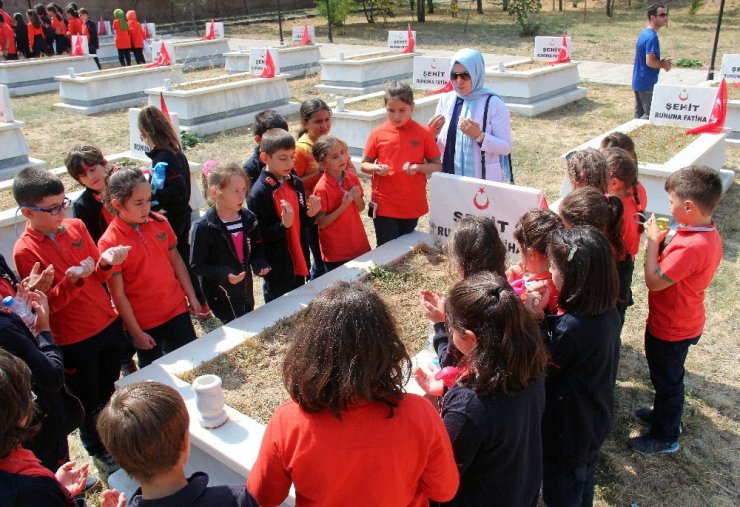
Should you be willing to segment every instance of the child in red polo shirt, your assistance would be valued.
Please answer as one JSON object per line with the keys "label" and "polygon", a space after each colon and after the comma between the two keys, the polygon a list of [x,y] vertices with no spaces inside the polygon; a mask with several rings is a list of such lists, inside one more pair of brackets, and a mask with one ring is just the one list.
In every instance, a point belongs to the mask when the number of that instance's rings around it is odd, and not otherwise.
{"label": "child in red polo shirt", "polygon": [[331,136],[322,136],[313,144],[313,156],[324,172],[314,188],[314,194],[321,199],[321,211],[317,217],[322,258],[328,270],[332,270],[350,260],[370,251],[370,246],[359,214],[365,207],[362,188],[356,174],[345,171],[348,157],[345,146],[338,138]]}
{"label": "child in red polo shirt", "polygon": [[641,217],[646,208],[647,198],[645,188],[638,182],[638,169],[631,154],[625,149],[614,147],[610,147],[601,150],[607,160],[608,176],[608,189],[609,193],[620,198],[623,208],[623,216],[621,233],[624,244],[624,254],[617,262],[617,268],[620,280],[620,296],[617,305],[622,324],[624,324],[626,309],[633,304],[631,287],[635,256],[639,249],[640,237],[644,229],[641,224],[643,220]]}
{"label": "child in red polo shirt", "polygon": [[0,15],[0,50],[5,60],[18,60],[17,49],[16,51],[15,35],[12,24],[8,22],[6,22],[4,17]]}
{"label": "child in red polo shirt", "polygon": [[645,334],[645,352],[655,393],[653,409],[641,408],[636,411],[636,415],[651,426],[648,434],[630,439],[630,447],[644,455],[676,452],[679,448],[678,439],[681,433],[681,417],[684,401],[684,363],[690,346],[696,344],[701,336],[705,321],[704,294],[718,267],[723,254],[722,241],[712,217],[722,193],[722,183],[717,171],[705,166],[692,165],[672,173],[665,183],[671,214],[679,225],[672,238],[667,239],[668,231],[661,231],[654,215],[645,223],[647,237],[645,279],[648,290],[648,315]]}
{"label": "child in red polo shirt", "polygon": [[99,252],[83,223],[77,219],[65,219],[64,212],[72,203],[66,198],[62,181],[45,169],[26,168],[14,178],[13,193],[22,213],[28,220],[27,227],[14,246],[14,261],[21,277],[29,276],[38,262],[43,269],[53,264],[53,284],[47,292],[52,333],[62,350],[65,366],[65,380],[69,388],[80,400],[85,410],[85,416],[80,431],[82,443],[103,473],[112,473],[117,467],[100,440],[95,427],[95,419],[98,412],[110,398],[119,375],[120,361],[120,349],[125,341],[121,322],[103,285],[111,276],[114,267],[125,261],[129,249],[114,242]]}
{"label": "child in red polo shirt", "polygon": [[97,244],[101,251],[113,244],[127,245],[131,249],[128,258],[114,270],[108,283],[112,298],[136,347],[140,367],[146,366],[166,353],[194,340],[196,336],[188,312],[188,301],[195,312],[199,313],[201,308],[193,289],[187,269],[176,248],[177,242],[174,233],[167,220],[161,215],[151,212],[151,188],[141,170],[132,168],[121,168],[109,176],[103,199],[108,211],[115,216]]}
{"label": "child in red polo shirt", "polygon": [[405,234],[413,232],[418,222],[418,218],[428,212],[428,204],[426,198],[426,177],[441,170],[440,152],[432,133],[424,126],[411,119],[414,108],[413,92],[408,84],[394,80],[386,89],[384,98],[388,121],[373,130],[366,143],[361,170],[372,177],[372,191],[369,213],[373,219],[378,246]]}

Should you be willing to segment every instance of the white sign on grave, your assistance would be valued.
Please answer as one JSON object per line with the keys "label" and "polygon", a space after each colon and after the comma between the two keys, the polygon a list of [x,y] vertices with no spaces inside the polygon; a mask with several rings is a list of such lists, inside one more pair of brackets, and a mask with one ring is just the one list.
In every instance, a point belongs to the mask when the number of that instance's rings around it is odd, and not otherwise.
{"label": "white sign on grave", "polygon": [[205,28],[205,32],[207,36],[210,32],[212,23],[214,25],[213,27],[214,31],[215,39],[224,39],[225,35],[224,26],[223,22],[207,22]]}
{"label": "white sign on grave", "polygon": [[[549,61],[557,59],[559,53],[562,46],[563,37],[561,36],[556,37],[540,36],[535,36],[535,42],[534,57],[536,60]],[[566,37],[567,49],[568,58],[572,56],[572,41],[571,37]]]}
{"label": "white sign on grave", "polygon": [[[268,48],[252,48],[250,50],[249,67],[252,74],[257,76],[261,74],[264,69]],[[275,69],[275,73],[276,75],[280,73],[279,62],[279,56],[277,48],[269,48],[269,50]]]}
{"label": "white sign on grave", "polygon": [[160,53],[163,42],[170,57],[171,63],[174,64],[175,62],[175,48],[174,43],[170,41],[166,41],[158,40],[151,43],[152,60],[155,61],[159,58]]}
{"label": "white sign on grave", "polygon": [[412,87],[425,90],[437,90],[446,85],[449,79],[449,74],[451,63],[451,58],[443,58],[414,56],[413,78]]}
{"label": "white sign on grave", "polygon": [[155,23],[142,23],[142,29],[144,29],[145,33],[145,38],[150,39],[151,39],[155,38],[156,34],[156,28]]}
{"label": "white sign on grave", "polygon": [[439,173],[434,173],[431,178],[430,209],[430,233],[433,239],[444,243],[459,219],[469,215],[490,217],[496,221],[499,233],[511,260],[519,257],[519,252],[513,237],[514,227],[523,214],[529,210],[545,207],[544,191],[538,189],[483,180],[475,178]]}
{"label": "white sign on grave", "polygon": [[[292,38],[291,40],[292,44],[297,44],[301,43],[303,35],[304,26],[293,26],[292,29]],[[315,44],[315,26],[308,26],[309,35],[311,44]]]}
{"label": "white sign on grave", "polygon": [[723,78],[728,82],[740,82],[740,54],[723,54],[719,80]]}
{"label": "white sign on grave", "polygon": [[71,48],[72,54],[74,54],[78,43],[78,39],[81,39],[80,47],[83,55],[89,55],[89,49],[87,40],[87,36],[81,35],[72,35],[71,40]]}
{"label": "white sign on grave", "polygon": [[[388,49],[394,51],[401,51],[405,50],[408,46],[408,30],[401,31],[388,31]],[[417,40],[416,31],[412,31],[412,36],[414,40],[416,46]]]}
{"label": "white sign on grave", "polygon": [[[133,158],[138,158],[147,159],[146,153],[147,153],[152,149],[144,143],[138,126],[138,117],[141,110],[140,108],[130,108],[128,112],[130,138],[129,149]],[[169,113],[170,120],[171,120],[175,130],[179,136],[180,130],[179,125],[179,121],[177,113]]]}
{"label": "white sign on grave", "polygon": [[14,121],[14,118],[12,110],[8,88],[6,85],[0,85],[0,122],[10,123]]}
{"label": "white sign on grave", "polygon": [[649,121],[658,125],[672,125],[690,128],[705,124],[709,121],[716,96],[719,88],[706,87],[657,84],[654,88]]}

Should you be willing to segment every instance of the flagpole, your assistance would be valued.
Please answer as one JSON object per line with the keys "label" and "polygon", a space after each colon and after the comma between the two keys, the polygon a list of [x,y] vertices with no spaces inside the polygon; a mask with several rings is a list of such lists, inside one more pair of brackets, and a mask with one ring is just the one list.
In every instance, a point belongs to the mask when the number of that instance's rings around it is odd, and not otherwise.
{"label": "flagpole", "polygon": [[282,22],[281,7],[280,0],[277,0],[278,14],[279,32],[280,46],[284,45]]}
{"label": "flagpole", "polygon": [[717,23],[710,64],[707,77],[707,80],[714,80],[714,72],[717,49],[722,19],[725,0],[721,0],[719,10]]}

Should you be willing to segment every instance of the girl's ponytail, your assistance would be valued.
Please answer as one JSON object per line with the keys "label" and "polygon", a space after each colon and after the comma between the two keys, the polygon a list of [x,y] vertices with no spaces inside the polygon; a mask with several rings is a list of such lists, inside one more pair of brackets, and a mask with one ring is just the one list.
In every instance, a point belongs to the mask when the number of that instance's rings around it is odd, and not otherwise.
{"label": "girl's ponytail", "polygon": [[621,231],[624,218],[623,206],[620,198],[610,194],[605,194],[605,196],[609,210],[609,216],[605,232],[606,235],[613,247],[616,258],[620,259],[624,256],[625,248]]}

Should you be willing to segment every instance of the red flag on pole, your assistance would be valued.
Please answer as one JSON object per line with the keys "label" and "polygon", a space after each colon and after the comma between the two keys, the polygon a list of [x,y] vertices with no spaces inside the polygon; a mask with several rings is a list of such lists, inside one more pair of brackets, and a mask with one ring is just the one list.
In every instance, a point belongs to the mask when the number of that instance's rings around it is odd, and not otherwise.
{"label": "red flag on pole", "polygon": [[710,118],[708,123],[686,131],[685,134],[692,134],[711,133],[718,134],[723,132],[727,112],[728,92],[725,79],[723,78],[720,84]]}
{"label": "red flag on pole", "polygon": [[266,51],[265,64],[264,68],[262,72],[258,77],[263,78],[271,78],[275,77],[275,68],[274,63],[272,59],[271,53],[268,48]]}
{"label": "red flag on pole", "polygon": [[304,24],[304,27],[300,43],[302,45],[309,45],[311,44],[311,40],[310,35],[307,24]]}
{"label": "red flag on pole", "polygon": [[215,23],[213,19],[212,18],[207,35],[204,38],[204,40],[213,40],[216,38],[215,33]]}
{"label": "red flag on pole", "polygon": [[407,47],[403,50],[401,52],[402,54],[411,53],[414,51],[415,42],[410,24],[408,24],[408,40]]}
{"label": "red flag on pole", "polygon": [[170,55],[166,48],[164,41],[161,44],[159,56],[157,60],[147,65],[146,68],[150,68],[162,66],[168,66],[172,64]]}
{"label": "red flag on pole", "polygon": [[549,64],[553,65],[561,63],[567,63],[571,61],[570,57],[568,56],[567,45],[566,33],[564,31],[563,35],[561,48],[556,59]]}
{"label": "red flag on pole", "polygon": [[84,50],[82,44],[83,37],[79,35],[77,37],[76,35],[76,40],[75,45],[72,52],[72,56],[84,56]]}
{"label": "red flag on pole", "polygon": [[163,92],[160,92],[160,109],[165,116],[169,119],[169,114],[163,94]]}
{"label": "red flag on pole", "polygon": [[424,93],[425,96],[433,95],[448,92],[453,90],[453,86],[451,81],[448,81],[443,87],[436,90],[429,90],[425,92]]}
{"label": "red flag on pole", "polygon": [[103,17],[101,16],[99,20],[98,27],[98,35],[106,35],[106,27],[105,22]]}

